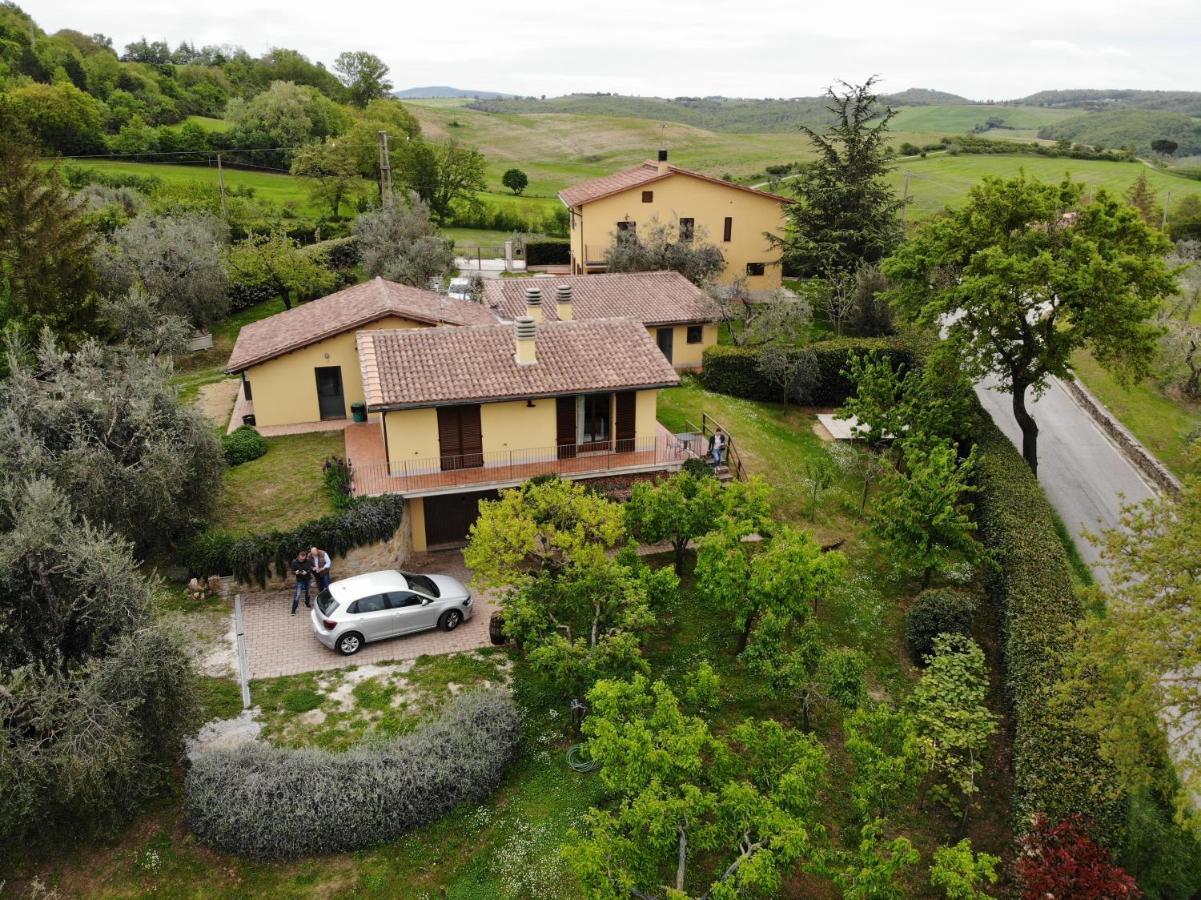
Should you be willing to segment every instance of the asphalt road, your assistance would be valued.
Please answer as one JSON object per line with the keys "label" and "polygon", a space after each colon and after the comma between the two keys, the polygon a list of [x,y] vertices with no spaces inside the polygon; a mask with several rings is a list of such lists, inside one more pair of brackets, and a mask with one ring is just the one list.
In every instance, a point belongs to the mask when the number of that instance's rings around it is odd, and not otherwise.
{"label": "asphalt road", "polygon": [[[1057,381],[1053,381],[1046,392],[1039,400],[1028,400],[1028,406],[1039,427],[1039,479],[1049,499],[1065,523],[1082,555],[1102,585],[1109,581],[1099,562],[1097,549],[1085,537],[1085,531],[1095,532],[1118,527],[1121,506],[1156,496],[1155,491],[1100,430]],[[976,386],[977,393],[984,407],[1014,444],[1020,449],[1020,430],[1012,414],[1012,395],[994,390],[990,379]]]}

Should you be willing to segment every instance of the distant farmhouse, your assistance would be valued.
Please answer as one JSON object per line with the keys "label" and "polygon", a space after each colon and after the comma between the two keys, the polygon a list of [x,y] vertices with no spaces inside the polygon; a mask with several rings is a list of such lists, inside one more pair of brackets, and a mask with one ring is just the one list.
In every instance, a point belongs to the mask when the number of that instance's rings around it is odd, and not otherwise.
{"label": "distant farmhouse", "polygon": [[755,293],[781,287],[782,271],[779,250],[766,238],[766,233],[782,234],[787,198],[697,173],[668,163],[667,151],[659,150],[658,159],[611,175],[578,183],[558,193],[570,212],[571,271],[579,276],[606,271],[605,255],[620,232],[635,232],[653,220],[679,228],[679,240],[688,241],[701,238],[721,248],[727,264],[720,278],[726,283],[742,278]]}

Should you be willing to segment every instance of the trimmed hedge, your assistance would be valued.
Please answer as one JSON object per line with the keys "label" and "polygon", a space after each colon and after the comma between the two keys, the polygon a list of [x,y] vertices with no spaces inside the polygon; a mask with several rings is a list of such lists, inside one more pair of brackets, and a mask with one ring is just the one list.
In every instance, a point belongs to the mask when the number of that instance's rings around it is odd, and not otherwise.
{"label": "trimmed hedge", "polygon": [[235,749],[207,752],[196,758],[184,784],[184,812],[191,828],[206,844],[221,851],[263,860],[352,851],[393,840],[411,829],[439,819],[459,803],[478,803],[496,790],[515,755],[520,736],[520,714],[509,692],[493,690],[471,692],[453,699],[437,722],[388,742],[337,754],[317,749],[288,749],[253,743]]}
{"label": "trimmed hedge", "polygon": [[975,506],[979,536],[997,564],[986,571],[986,586],[1000,616],[1005,689],[1013,725],[1013,810],[1017,829],[1024,830],[1035,813],[1043,812],[1055,823],[1072,813],[1083,813],[1093,822],[1096,839],[1110,847],[1120,847],[1128,807],[1118,788],[1113,769],[1100,757],[1097,739],[1072,725],[1072,712],[1052,702],[1051,690],[1061,676],[1061,660],[1070,645],[1069,627],[1085,612],[1072,584],[1067,556],[1055,532],[1052,508],[1023,458],[990,418],[980,409],[975,436],[978,456]]}
{"label": "trimmed hedge", "polygon": [[351,235],[322,241],[302,247],[300,252],[305,255],[318,257],[320,262],[327,267],[337,270],[350,269],[357,265],[361,262],[361,250],[356,236]]}
{"label": "trimmed hedge", "polygon": [[570,243],[566,240],[531,239],[524,241],[525,258],[527,266],[544,265],[565,265],[570,263]]}
{"label": "trimmed hedge", "polygon": [[222,450],[226,463],[230,466],[236,466],[261,457],[267,453],[267,445],[264,438],[251,426],[244,424],[231,433],[221,437]]}
{"label": "trimmed hedge", "polygon": [[[911,369],[914,364],[914,352],[903,340],[895,338],[837,338],[794,349],[795,354],[811,350],[816,356],[820,374],[818,384],[813,393],[812,404],[819,406],[839,406],[854,394],[854,386],[843,373],[852,354],[869,353],[886,355],[895,368],[903,365]],[[701,380],[707,389],[751,400],[778,401],[781,390],[762,376],[758,366],[760,349],[725,345],[717,345],[704,350]]]}
{"label": "trimmed hedge", "polygon": [[318,546],[335,556],[343,555],[351,549],[391,538],[401,525],[405,500],[395,495],[357,499],[344,510],[305,523],[288,532],[274,530],[256,535],[243,535],[221,530],[210,530],[195,536],[187,549],[187,563],[193,575],[232,574],[243,583],[265,585],[273,570],[277,577],[286,577],[290,563],[300,549]]}

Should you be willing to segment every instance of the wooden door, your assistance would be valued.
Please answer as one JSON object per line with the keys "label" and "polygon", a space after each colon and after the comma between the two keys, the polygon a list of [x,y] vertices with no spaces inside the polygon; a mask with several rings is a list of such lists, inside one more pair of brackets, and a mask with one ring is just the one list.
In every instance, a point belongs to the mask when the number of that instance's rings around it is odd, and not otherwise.
{"label": "wooden door", "polygon": [[556,399],[556,433],[557,455],[559,459],[574,458],[577,452],[576,441],[576,398],[572,396],[561,396]]}
{"label": "wooden door", "polygon": [[425,524],[427,547],[450,544],[460,545],[466,541],[470,527],[479,515],[479,501],[484,500],[495,500],[499,495],[496,490],[431,497],[425,498]]}
{"label": "wooden door", "polygon": [[462,406],[440,407],[437,411],[441,466],[442,471],[483,466],[482,435],[479,404]]}
{"label": "wooden door", "polygon": [[616,452],[633,452],[635,448],[636,418],[636,392],[632,391],[616,392],[615,399],[615,426]]}

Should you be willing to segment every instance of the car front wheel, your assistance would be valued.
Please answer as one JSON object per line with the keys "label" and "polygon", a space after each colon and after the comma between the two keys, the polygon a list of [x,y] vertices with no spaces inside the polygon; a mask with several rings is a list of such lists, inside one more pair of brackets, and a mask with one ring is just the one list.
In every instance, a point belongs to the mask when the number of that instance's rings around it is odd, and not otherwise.
{"label": "car front wheel", "polygon": [[336,644],[338,651],[345,656],[349,656],[358,652],[362,648],[364,641],[359,633],[350,632],[340,637]]}
{"label": "car front wheel", "polygon": [[456,629],[463,620],[462,613],[457,610],[450,610],[443,614],[439,622],[439,627],[443,630],[448,632]]}

